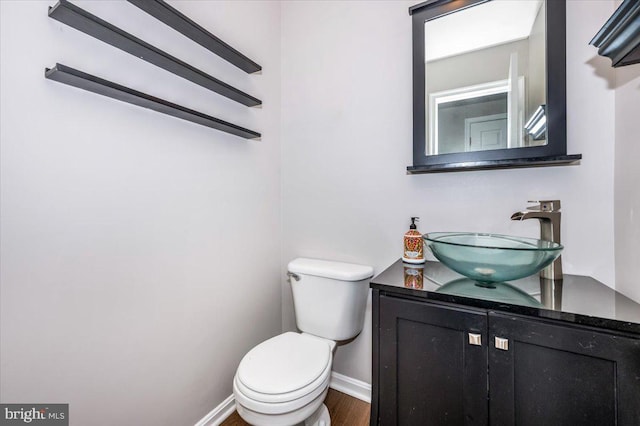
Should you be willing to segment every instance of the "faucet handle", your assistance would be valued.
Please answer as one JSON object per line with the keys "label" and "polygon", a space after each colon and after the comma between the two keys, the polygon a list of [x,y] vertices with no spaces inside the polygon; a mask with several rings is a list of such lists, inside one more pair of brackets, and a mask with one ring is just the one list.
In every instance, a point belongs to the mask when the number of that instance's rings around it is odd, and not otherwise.
{"label": "faucet handle", "polygon": [[530,203],[539,203],[538,205],[529,207],[526,209],[531,210],[536,210],[550,212],[555,211],[559,211],[561,207],[560,200],[541,200],[537,201],[527,201]]}

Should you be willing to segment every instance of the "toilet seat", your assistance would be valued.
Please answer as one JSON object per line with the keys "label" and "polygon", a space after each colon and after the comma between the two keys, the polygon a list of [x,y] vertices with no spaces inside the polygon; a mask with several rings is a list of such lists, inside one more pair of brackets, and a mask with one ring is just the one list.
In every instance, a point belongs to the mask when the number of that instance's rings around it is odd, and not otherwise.
{"label": "toilet seat", "polygon": [[328,389],[331,374],[327,374],[325,379],[314,389],[311,389],[309,393],[296,399],[283,400],[280,402],[263,402],[252,398],[248,396],[241,390],[238,387],[239,382],[236,375],[233,385],[236,404],[254,412],[266,415],[279,415],[294,412],[306,406],[312,405],[315,403],[321,404],[325,397]]}
{"label": "toilet seat", "polygon": [[234,379],[234,392],[237,402],[251,410],[267,414],[277,414],[291,412],[305,406],[326,392],[329,383],[332,363],[332,346],[329,341],[309,335],[287,332],[263,342],[251,350],[241,361]]}
{"label": "toilet seat", "polygon": [[271,403],[275,403],[291,401],[307,395],[317,388],[330,375],[332,360],[332,349],[329,341],[309,335],[287,332],[272,338],[258,345],[246,354],[240,363],[236,375],[237,387],[244,395],[256,401]]}

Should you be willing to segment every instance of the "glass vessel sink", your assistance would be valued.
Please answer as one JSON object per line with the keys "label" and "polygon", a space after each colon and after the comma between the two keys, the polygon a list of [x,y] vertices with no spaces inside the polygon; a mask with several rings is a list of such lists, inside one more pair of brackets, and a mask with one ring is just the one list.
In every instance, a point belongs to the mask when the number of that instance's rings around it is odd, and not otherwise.
{"label": "glass vessel sink", "polygon": [[475,281],[482,286],[490,286],[494,283],[520,279],[536,273],[554,261],[561,253],[563,246],[557,243],[536,239],[492,234],[453,232],[426,233],[423,238],[435,257],[447,267]]}

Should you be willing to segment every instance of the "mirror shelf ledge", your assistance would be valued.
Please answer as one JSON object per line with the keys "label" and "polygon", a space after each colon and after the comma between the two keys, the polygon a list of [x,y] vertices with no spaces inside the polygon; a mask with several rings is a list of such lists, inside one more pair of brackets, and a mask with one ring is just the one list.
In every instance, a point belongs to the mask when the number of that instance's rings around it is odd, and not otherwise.
{"label": "mirror shelf ledge", "polygon": [[578,165],[582,157],[581,153],[580,154],[566,155],[545,157],[497,160],[474,161],[425,165],[407,166],[407,174],[417,174],[436,173],[466,171],[512,168],[546,167],[555,166]]}

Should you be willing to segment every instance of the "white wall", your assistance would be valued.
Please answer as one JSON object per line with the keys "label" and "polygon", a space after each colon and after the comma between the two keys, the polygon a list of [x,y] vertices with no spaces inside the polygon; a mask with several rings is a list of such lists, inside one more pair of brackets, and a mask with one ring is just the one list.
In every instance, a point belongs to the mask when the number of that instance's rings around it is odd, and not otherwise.
{"label": "white wall", "polygon": [[[191,425],[231,394],[232,377],[241,357],[255,344],[281,331],[280,218],[280,4],[275,2],[179,1],[173,5],[264,66],[263,75],[247,75],[126,2],[73,2],[264,101],[263,109],[249,109],[140,60],[47,17],[47,7],[56,1],[1,1],[1,14],[1,277],[0,298],[2,402],[70,402],[71,425]],[[248,141],[201,126],[44,79],[44,69],[59,62],[262,132],[262,141]]]}
{"label": "white wall", "polygon": [[638,134],[638,113],[640,109],[640,64],[616,68],[615,88],[615,226],[615,253],[616,275],[616,289],[631,298],[640,302],[640,245],[640,168],[637,163],[640,158],[640,138]]}
{"label": "white wall", "polygon": [[[613,1],[568,1],[568,152],[585,156],[580,166],[408,176],[404,170],[411,162],[411,30],[407,8],[416,1],[266,2],[179,1],[173,4],[263,65],[263,75],[247,76],[128,4],[108,1],[76,3],[265,101],[262,109],[246,109],[46,17],[47,2],[1,2],[1,250],[0,301],[2,400],[71,402],[73,424],[192,424],[231,393],[231,378],[241,356],[260,340],[295,326],[289,286],[282,278],[288,260],[301,255],[374,265],[377,273],[399,258],[410,215],[420,215],[420,231],[465,230],[538,236],[538,224],[509,222],[511,212],[525,207],[527,199],[558,197],[563,203],[564,266],[567,273],[591,275],[613,287],[616,273],[634,275],[635,259],[620,258],[614,268],[614,132],[616,165],[633,161],[633,115],[636,84],[630,80],[614,93],[614,70],[587,43],[613,11]],[[43,70],[58,61],[263,132],[262,142],[251,142],[43,79]],[[335,371],[370,382],[371,333],[370,305],[363,334],[337,352]],[[629,241],[637,249],[638,237],[620,238],[637,203],[624,210],[630,193],[637,202],[636,173],[616,171],[616,248],[619,255]],[[627,280],[623,290],[630,294],[638,289]]]}
{"label": "white wall", "polygon": [[[410,216],[421,216],[421,232],[452,230],[484,231],[536,237],[540,232],[536,221],[519,223],[508,220],[512,212],[524,208],[528,199],[561,198],[563,211],[564,272],[592,276],[611,286],[615,285],[613,228],[614,92],[607,86],[607,77],[614,75],[606,58],[600,58],[588,42],[613,11],[613,1],[569,1],[567,5],[567,30],[568,154],[582,153],[584,158],[580,166],[417,175],[406,175],[405,168],[412,162],[411,27],[407,8],[416,1],[336,2],[312,1],[283,3],[282,15],[282,81],[283,267],[294,256],[308,256],[371,264],[378,273],[402,255],[402,235],[408,228]],[[369,311],[362,336],[336,353],[335,371],[361,380],[370,382],[371,336]],[[295,326],[289,289],[283,285],[283,328],[289,329]]]}

